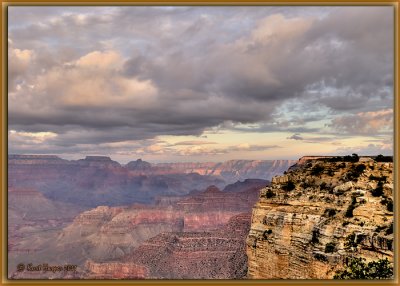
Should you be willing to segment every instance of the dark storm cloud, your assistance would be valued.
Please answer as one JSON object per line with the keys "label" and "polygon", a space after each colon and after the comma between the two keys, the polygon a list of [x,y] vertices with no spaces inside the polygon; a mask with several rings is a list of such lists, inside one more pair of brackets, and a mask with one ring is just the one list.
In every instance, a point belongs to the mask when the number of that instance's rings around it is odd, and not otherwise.
{"label": "dark storm cloud", "polygon": [[[274,114],[286,103],[297,100],[326,108],[338,116],[329,128],[354,130],[346,127],[345,112],[369,112],[392,107],[393,63],[393,9],[389,7],[240,7],[100,7],[58,8],[42,7],[29,8],[9,7],[9,129],[30,132],[53,132],[60,135],[46,140],[46,144],[68,147],[78,144],[90,144],[148,139],[161,135],[201,135],[203,130],[231,125],[231,130],[260,132],[281,131],[297,133],[321,131],[325,125],[305,125],[322,120],[321,116],[299,111],[297,119],[290,119],[284,112],[274,119]],[[243,128],[236,124],[258,124],[254,129]]]}

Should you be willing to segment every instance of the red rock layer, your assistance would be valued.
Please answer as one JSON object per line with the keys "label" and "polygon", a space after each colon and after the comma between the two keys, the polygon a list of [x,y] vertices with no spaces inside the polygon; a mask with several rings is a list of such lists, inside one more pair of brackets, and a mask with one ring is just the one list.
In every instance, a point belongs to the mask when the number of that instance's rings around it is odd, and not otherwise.
{"label": "red rock layer", "polygon": [[246,274],[247,264],[247,258],[245,254],[245,239],[250,227],[250,213],[236,215],[231,218],[228,223],[224,227],[217,231],[205,232],[184,232],[162,233],[148,240],[123,259],[124,263],[109,262],[99,263],[90,262],[86,278],[116,277],[126,279],[131,279],[138,278],[138,273],[143,274],[140,278],[165,279],[237,279],[244,278]]}

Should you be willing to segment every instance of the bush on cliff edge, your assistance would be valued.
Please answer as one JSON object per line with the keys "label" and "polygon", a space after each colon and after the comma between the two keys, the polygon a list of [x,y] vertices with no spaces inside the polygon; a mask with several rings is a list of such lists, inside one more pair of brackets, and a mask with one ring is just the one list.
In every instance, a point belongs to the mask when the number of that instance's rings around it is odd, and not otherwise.
{"label": "bush on cliff edge", "polygon": [[333,279],[393,279],[393,267],[387,258],[369,262],[370,263],[365,263],[365,258],[348,258],[345,264],[345,269],[336,272]]}

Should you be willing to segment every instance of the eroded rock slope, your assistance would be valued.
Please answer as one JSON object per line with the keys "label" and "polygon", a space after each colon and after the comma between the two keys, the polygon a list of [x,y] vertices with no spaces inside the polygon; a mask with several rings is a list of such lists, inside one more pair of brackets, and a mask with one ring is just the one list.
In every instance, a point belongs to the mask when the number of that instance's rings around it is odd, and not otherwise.
{"label": "eroded rock slope", "polygon": [[255,279],[331,279],[337,270],[342,269],[347,257],[361,257],[369,261],[387,258],[393,262],[393,163],[384,163],[376,162],[371,158],[361,158],[359,162],[333,162],[328,158],[308,158],[301,161],[283,176],[273,178],[272,185],[261,190],[260,198],[253,209],[251,227],[247,240],[248,270],[248,278]]}

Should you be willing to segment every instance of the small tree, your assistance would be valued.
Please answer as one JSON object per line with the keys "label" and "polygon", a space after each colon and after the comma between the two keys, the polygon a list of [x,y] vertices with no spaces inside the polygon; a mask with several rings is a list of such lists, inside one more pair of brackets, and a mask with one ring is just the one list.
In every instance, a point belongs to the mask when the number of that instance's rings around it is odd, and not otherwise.
{"label": "small tree", "polygon": [[334,274],[334,279],[393,279],[393,267],[387,258],[369,262],[370,263],[365,263],[365,258],[350,258],[346,261],[344,270],[337,271],[335,275]]}
{"label": "small tree", "polygon": [[274,192],[271,190],[269,188],[265,194],[266,199],[267,198],[271,198],[276,196],[275,192]]}
{"label": "small tree", "polygon": [[345,213],[345,217],[349,218],[353,217],[353,211],[356,207],[356,205],[352,204],[350,205],[349,205]]}
{"label": "small tree", "polygon": [[354,153],[352,155],[352,162],[359,162],[359,158],[358,154]]}
{"label": "small tree", "polygon": [[312,169],[311,171],[311,175],[313,175],[317,176],[321,174],[324,170],[324,167],[320,165],[315,165]]}
{"label": "small tree", "polygon": [[288,181],[283,187],[282,185],[282,189],[287,191],[291,191],[295,189],[295,185],[292,181]]}
{"label": "small tree", "polygon": [[393,157],[391,156],[384,156],[380,154],[381,155],[376,156],[375,159],[376,162],[393,162]]}
{"label": "small tree", "polygon": [[326,244],[325,249],[325,253],[333,253],[336,249],[336,243],[332,242],[330,242]]}
{"label": "small tree", "polygon": [[371,191],[371,194],[375,197],[379,197],[383,195],[383,182],[381,181],[379,181],[376,188],[375,189]]}

